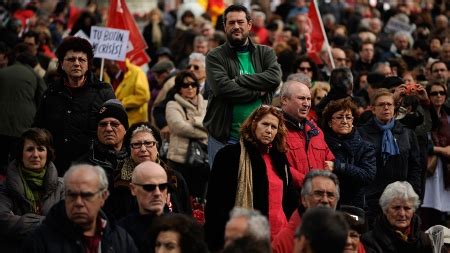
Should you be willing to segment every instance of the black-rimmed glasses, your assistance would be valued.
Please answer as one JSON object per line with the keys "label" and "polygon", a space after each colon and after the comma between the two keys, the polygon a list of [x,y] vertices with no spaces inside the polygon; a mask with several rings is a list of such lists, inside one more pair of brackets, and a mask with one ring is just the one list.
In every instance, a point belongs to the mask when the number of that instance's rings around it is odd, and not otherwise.
{"label": "black-rimmed glasses", "polygon": [[143,145],[147,148],[151,148],[155,146],[158,143],[155,141],[144,141],[142,142],[138,142],[130,143],[131,148],[136,149],[140,149],[142,146]]}

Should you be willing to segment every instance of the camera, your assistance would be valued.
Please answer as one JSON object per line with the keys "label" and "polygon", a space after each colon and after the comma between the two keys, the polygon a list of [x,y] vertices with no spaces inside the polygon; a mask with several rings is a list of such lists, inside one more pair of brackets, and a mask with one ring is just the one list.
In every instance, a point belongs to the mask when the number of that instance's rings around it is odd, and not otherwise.
{"label": "camera", "polygon": [[420,86],[419,84],[413,83],[414,84],[410,84],[406,86],[405,91],[405,95],[411,95],[416,94],[418,89]]}

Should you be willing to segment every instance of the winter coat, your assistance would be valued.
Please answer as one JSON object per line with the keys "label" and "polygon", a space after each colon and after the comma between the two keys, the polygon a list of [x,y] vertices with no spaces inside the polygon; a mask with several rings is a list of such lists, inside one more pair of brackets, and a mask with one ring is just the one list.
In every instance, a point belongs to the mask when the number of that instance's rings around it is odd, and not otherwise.
{"label": "winter coat", "polygon": [[192,103],[182,97],[178,94],[175,94],[175,100],[168,102],[166,109],[166,117],[170,132],[170,140],[167,157],[168,159],[179,163],[184,164],[186,160],[186,156],[190,140],[191,139],[196,139],[206,144],[207,136],[208,136],[206,131],[203,127],[202,123],[206,110],[207,101],[204,100],[201,94],[197,94],[198,102],[198,106],[193,105]]}
{"label": "winter coat", "polygon": [[411,232],[407,241],[404,241],[398,233],[391,227],[384,214],[378,217],[373,230],[366,233],[362,236],[361,240],[365,247],[367,253],[429,253],[433,252],[432,242],[427,234],[420,230],[420,218],[416,215],[413,216],[411,222]]}
{"label": "winter coat", "polygon": [[420,195],[421,183],[421,177],[422,169],[419,162],[420,154],[417,139],[413,131],[403,126],[400,122],[396,121],[392,132],[399,148],[400,154],[398,155],[389,157],[385,164],[381,153],[382,133],[383,133],[377,125],[374,118],[365,125],[357,129],[358,130],[362,138],[375,146],[376,156],[376,164],[377,170],[374,182],[368,187],[367,198],[371,199],[371,196],[375,196],[377,200],[387,185],[396,181],[408,181],[412,186],[416,192],[416,193]]}
{"label": "winter coat", "polygon": [[[233,110],[233,105],[239,103],[248,103],[260,98],[263,104],[270,104],[274,93],[281,81],[281,69],[277,61],[275,53],[272,48],[266,46],[253,44],[249,39],[249,49],[255,74],[245,75],[240,75],[240,63],[235,50],[233,50],[228,42],[210,51],[206,58],[206,71],[207,81],[210,88],[210,92],[208,100],[208,106],[204,121],[204,125],[212,137],[221,142],[225,143],[229,140],[230,134]],[[261,92],[265,92],[264,96]]]}
{"label": "winter coat", "polygon": [[133,212],[128,215],[119,221],[118,225],[124,228],[127,232],[133,239],[137,247],[141,253],[148,252],[154,252],[154,247],[152,248],[149,246],[154,244],[151,240],[152,225],[158,216],[151,214],[142,215],[137,212]]}
{"label": "winter coat", "polygon": [[330,149],[333,153],[335,157],[334,169],[333,171],[338,177],[340,185],[340,204],[351,205],[364,208],[365,191],[364,188],[371,184],[375,178],[376,168],[375,147],[370,143],[362,139],[357,129],[354,129],[349,135],[342,137],[336,136],[331,130],[325,132],[325,139]]}
{"label": "winter coat", "polygon": [[125,63],[127,70],[124,74],[124,78],[116,89],[115,94],[118,100],[120,100],[127,112],[128,117],[129,125],[140,122],[148,122],[148,102],[150,98],[150,90],[146,74],[139,67],[135,65],[130,63],[127,59]]}
{"label": "winter coat", "polygon": [[306,121],[304,123],[300,123],[285,113],[285,122],[288,131],[286,141],[288,148],[287,156],[292,174],[294,186],[298,189],[302,187],[305,175],[312,169],[323,169],[326,161],[333,161],[334,157],[327,144],[325,141],[323,133],[314,122]]}
{"label": "winter coat", "polygon": [[31,231],[38,226],[49,212],[52,206],[64,198],[64,187],[62,178],[58,178],[57,171],[53,163],[49,163],[44,179],[44,188],[40,205],[40,213],[32,213],[32,207],[30,202],[26,199],[23,182],[19,170],[20,168],[15,160],[8,165],[6,180],[0,186],[0,249],[4,252],[18,252],[22,242]]}
{"label": "winter coat", "polygon": [[[49,214],[43,222],[27,239],[22,248],[22,252],[26,253],[39,252],[45,253],[50,252],[56,252],[63,253],[68,252],[72,253],[85,252],[83,245],[83,238],[82,234],[67,216],[65,208],[65,203],[63,199],[51,209]],[[101,210],[98,215],[106,224],[103,230],[100,245],[102,253],[128,252],[133,253],[138,251],[132,238],[123,228],[118,226],[114,221],[108,219]]]}
{"label": "winter coat", "polygon": [[[213,164],[209,182],[205,210],[205,234],[210,250],[218,250],[223,246],[224,232],[226,223],[229,218],[229,213],[235,204],[236,193],[238,184],[238,177],[240,154],[241,152],[240,143],[226,146],[219,151],[216,156]],[[263,215],[268,216],[269,204],[268,180],[266,166],[259,149],[249,142],[244,142],[252,165],[253,193],[253,203],[254,209],[259,210]],[[269,154],[272,160],[274,168],[278,175],[283,180],[283,209],[287,219],[288,219],[297,206],[299,198],[292,186],[292,178],[287,167],[288,163],[285,154],[278,151],[272,147]]]}
{"label": "winter coat", "polygon": [[33,69],[30,66],[16,62],[16,63],[6,68],[0,69],[0,119],[3,119],[0,125],[0,135],[18,137],[33,124],[33,119],[42,98],[44,92],[47,87],[44,81],[34,73]]}
{"label": "winter coat", "polygon": [[62,176],[72,162],[79,158],[83,154],[87,153],[90,147],[91,141],[96,136],[97,128],[97,115],[100,108],[104,102],[115,97],[111,85],[96,80],[91,73],[87,75],[86,83],[82,87],[75,89],[70,89],[65,86],[63,78],[50,85],[45,93],[35,117],[34,126],[49,130],[53,137],[56,154],[55,164],[58,170],[58,174]]}

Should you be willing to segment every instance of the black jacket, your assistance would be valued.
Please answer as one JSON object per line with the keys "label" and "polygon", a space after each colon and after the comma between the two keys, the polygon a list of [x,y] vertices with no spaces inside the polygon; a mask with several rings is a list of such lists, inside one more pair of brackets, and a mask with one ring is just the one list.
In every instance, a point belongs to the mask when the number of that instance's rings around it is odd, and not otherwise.
{"label": "black jacket", "polygon": [[364,234],[361,239],[367,253],[429,253],[433,252],[432,242],[427,234],[420,230],[420,218],[416,215],[413,216],[411,222],[411,233],[407,241],[404,241],[398,233],[392,229],[385,216],[386,215],[380,215],[377,219],[374,229]]}
{"label": "black jacket", "polygon": [[[224,233],[225,225],[229,217],[229,213],[234,206],[238,181],[239,160],[241,151],[240,143],[226,146],[217,153],[213,164],[208,187],[207,198],[205,209],[205,234],[210,250],[219,250],[223,245]],[[249,154],[252,167],[253,187],[253,204],[255,209],[260,211],[263,215],[268,216],[269,203],[268,202],[268,181],[265,163],[257,147],[247,142],[246,141],[245,146]],[[298,198],[292,184],[292,179],[288,165],[286,155],[273,148],[270,151],[270,155],[278,175],[283,181],[283,207],[287,220],[298,205]]]}
{"label": "black jacket", "polygon": [[99,81],[94,78],[92,74],[88,74],[85,85],[77,89],[68,89],[64,84],[64,80],[62,79],[50,85],[46,91],[41,102],[35,117],[34,126],[49,130],[53,137],[56,154],[55,164],[58,170],[58,173],[61,177],[73,161],[74,161],[89,150],[92,139],[96,136],[97,124],[97,114],[102,104],[106,101],[115,97],[111,85]]}
{"label": "black jacket", "polygon": [[375,147],[370,143],[362,139],[357,129],[354,129],[349,135],[341,138],[337,137],[331,130],[325,131],[325,139],[329,148],[335,156],[334,170],[333,171],[338,177],[340,184],[340,204],[353,205],[362,208],[364,207],[365,192],[364,186],[365,187],[372,183],[375,178],[376,168]]}
{"label": "black jacket", "polygon": [[[28,238],[21,251],[25,253],[36,252],[60,252],[85,252],[82,241],[82,235],[68,218],[66,214],[64,199],[52,208],[49,214],[44,221]],[[108,221],[104,229],[101,241],[101,252],[105,253],[130,252],[138,252],[134,242],[130,235],[122,228],[118,226],[111,221],[107,219],[103,212],[99,212],[100,217]]]}
{"label": "black jacket", "polygon": [[406,181],[411,184],[416,193],[420,195],[421,189],[421,177],[422,169],[420,165],[420,155],[418,143],[415,133],[411,130],[406,128],[400,122],[396,121],[392,132],[400,151],[399,155],[389,157],[385,164],[383,160],[381,152],[382,130],[377,125],[373,117],[367,124],[357,129],[358,130],[362,138],[375,146],[377,169],[375,180],[368,188],[368,194],[377,199],[378,199],[381,194],[387,185],[396,181]]}
{"label": "black jacket", "polygon": [[129,234],[133,239],[137,247],[141,253],[148,252],[153,252],[154,248],[150,248],[150,245],[154,245],[151,241],[151,237],[152,225],[157,216],[152,214],[145,215],[141,215],[137,212],[133,212],[122,219],[118,222],[118,225],[124,228]]}

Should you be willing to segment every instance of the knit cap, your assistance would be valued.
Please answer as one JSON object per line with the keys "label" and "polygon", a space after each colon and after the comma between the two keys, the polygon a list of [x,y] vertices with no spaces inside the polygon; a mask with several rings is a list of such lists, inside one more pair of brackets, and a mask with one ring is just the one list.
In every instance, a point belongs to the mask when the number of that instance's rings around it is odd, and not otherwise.
{"label": "knit cap", "polygon": [[128,116],[125,109],[122,104],[118,99],[111,99],[104,102],[104,103],[101,107],[97,115],[97,123],[101,121],[102,119],[110,117],[119,120],[126,130],[129,126],[128,120]]}

